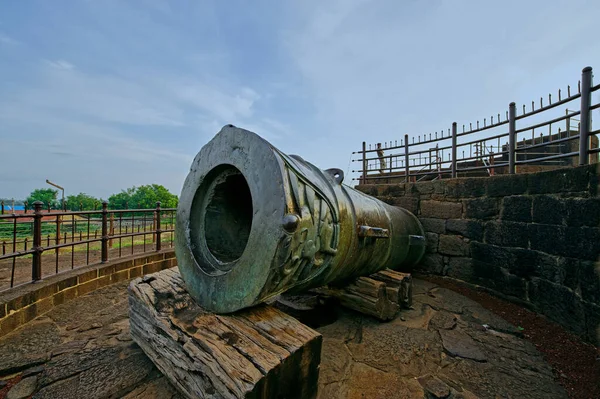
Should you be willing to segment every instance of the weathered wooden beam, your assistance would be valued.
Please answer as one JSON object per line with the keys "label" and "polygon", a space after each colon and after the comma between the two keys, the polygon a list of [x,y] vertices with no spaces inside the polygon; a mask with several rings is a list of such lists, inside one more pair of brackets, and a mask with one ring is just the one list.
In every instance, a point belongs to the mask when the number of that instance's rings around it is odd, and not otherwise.
{"label": "weathered wooden beam", "polygon": [[388,299],[385,283],[377,281],[368,277],[359,277],[351,283],[343,287],[336,287],[330,286],[317,289],[319,293],[337,298],[342,306],[346,307],[364,314],[376,317],[381,320],[392,320],[397,314],[399,310],[398,305]]}
{"label": "weathered wooden beam", "polygon": [[397,302],[401,308],[409,309],[412,305],[413,289],[412,277],[411,274],[399,272],[390,269],[386,269],[369,276],[375,280],[380,281],[385,283],[389,293],[390,293],[389,297],[392,298],[392,293],[398,291],[398,298]]}
{"label": "weathered wooden beam", "polygon": [[337,298],[342,306],[352,309],[361,313],[373,316],[381,320],[390,320],[396,317],[401,308],[409,308],[412,304],[412,279],[410,274],[402,273],[387,269],[366,277],[360,277],[354,280],[349,284],[341,287],[328,286],[313,290],[321,294]]}
{"label": "weathered wooden beam", "polygon": [[186,398],[314,398],[317,393],[322,336],[276,308],[262,305],[227,315],[218,315],[204,311],[191,298],[177,269],[170,269],[133,280],[129,287],[130,320],[132,337],[159,369]]}

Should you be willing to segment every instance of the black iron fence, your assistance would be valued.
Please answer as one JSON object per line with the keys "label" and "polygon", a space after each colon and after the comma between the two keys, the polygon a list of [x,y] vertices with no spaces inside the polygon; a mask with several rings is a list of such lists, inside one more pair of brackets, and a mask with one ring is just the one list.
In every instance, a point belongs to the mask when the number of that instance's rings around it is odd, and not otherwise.
{"label": "black iron fence", "polygon": [[108,202],[103,202],[101,209],[89,211],[61,211],[43,210],[44,204],[38,201],[33,204],[33,210],[22,213],[0,214],[0,291],[25,283],[39,280],[45,277],[79,267],[97,263],[104,263],[112,259],[143,252],[158,251],[167,247],[173,247],[174,238],[175,208],[161,208],[159,201],[154,209],[138,209],[108,210]]}
{"label": "black iron fence", "polygon": [[481,176],[543,170],[598,162],[599,149],[597,136],[600,130],[592,130],[592,111],[600,108],[600,103],[592,104],[592,94],[600,89],[600,85],[592,86],[592,67],[585,67],[575,92],[569,85],[565,97],[560,89],[556,97],[540,98],[539,105],[532,101],[531,108],[523,104],[520,116],[515,103],[511,103],[504,115],[499,114],[467,126],[463,124],[461,132],[456,122],[449,128],[438,132],[409,137],[407,133],[403,139],[373,144],[363,142],[361,151],[352,152],[361,156],[351,160],[361,164],[362,168],[352,172],[360,172],[359,184],[428,180],[451,177],[472,176]]}

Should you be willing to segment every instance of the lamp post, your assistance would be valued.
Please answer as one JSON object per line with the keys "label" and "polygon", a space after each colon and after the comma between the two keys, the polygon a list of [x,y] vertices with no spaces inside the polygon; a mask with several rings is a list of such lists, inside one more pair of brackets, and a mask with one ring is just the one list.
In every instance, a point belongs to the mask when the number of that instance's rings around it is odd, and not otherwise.
{"label": "lamp post", "polygon": [[[57,214],[56,225],[56,236],[55,241],[56,245],[60,244],[61,226],[61,221],[62,223],[61,216]],[[64,194],[64,188],[46,179],[46,183],[59,189],[62,191],[62,206],[63,211],[66,211],[65,207]],[[55,252],[58,257],[59,252],[59,248],[56,248]]]}
{"label": "lamp post", "polygon": [[59,189],[62,191],[62,199],[61,206],[63,210],[65,210],[64,193],[64,188],[46,179],[46,183]]}

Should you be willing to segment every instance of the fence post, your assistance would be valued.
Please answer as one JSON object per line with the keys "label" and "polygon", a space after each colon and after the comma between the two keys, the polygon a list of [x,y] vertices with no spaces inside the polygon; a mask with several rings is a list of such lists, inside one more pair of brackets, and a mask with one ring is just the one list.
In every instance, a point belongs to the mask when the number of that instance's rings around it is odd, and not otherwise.
{"label": "fence post", "polygon": [[[62,216],[59,214],[57,214],[56,225],[56,231],[55,244],[57,245],[61,243],[61,232]],[[55,252],[58,253],[59,251],[58,247]]]}
{"label": "fence post", "polygon": [[108,247],[111,248],[113,247],[113,241],[112,236],[114,236],[114,213],[111,213],[110,217],[109,226],[109,236],[112,238],[109,238],[108,243]]}
{"label": "fence post", "polygon": [[2,214],[3,215],[5,211],[4,201],[1,201],[0,204],[1,213],[0,214]]}
{"label": "fence post", "polygon": [[452,155],[451,153],[452,159],[451,169],[452,173],[452,178],[456,178],[457,176],[457,123],[453,121],[452,128]]}
{"label": "fence post", "polygon": [[42,253],[41,238],[41,230],[42,212],[43,202],[39,201],[35,201],[33,204],[34,208],[34,218],[33,241],[33,245],[32,272],[32,281],[36,281],[41,280],[42,273],[41,272],[41,257]]}
{"label": "fence post", "polygon": [[509,105],[509,152],[508,156],[509,162],[509,174],[515,174],[516,169],[515,165],[516,157],[516,105],[513,101]]}
{"label": "fence post", "polygon": [[405,134],[404,138],[405,164],[405,182],[409,182],[410,177],[409,164],[409,151],[408,134]]}
{"label": "fence post", "polygon": [[366,150],[366,142],[363,141],[362,146],[362,184],[367,184],[367,178],[366,180],[367,170]]}
{"label": "fence post", "polygon": [[101,246],[101,262],[104,263],[108,261],[108,208],[107,210],[108,202],[103,200],[102,205],[102,224],[101,231],[102,229]]}
{"label": "fence post", "polygon": [[592,68],[588,66],[582,70],[581,89],[580,127],[579,136],[579,165],[585,165],[589,163],[589,134],[591,130],[591,115],[590,111],[592,79]]}
{"label": "fence post", "polygon": [[157,200],[156,204],[156,208],[155,212],[156,216],[156,250],[159,251],[161,250],[161,220],[160,216],[161,208],[160,209],[161,202]]}
{"label": "fence post", "polygon": [[[156,214],[154,211],[153,215],[152,226],[152,231],[155,231],[156,229]],[[153,233],[152,235],[152,243],[154,244],[156,241],[156,237]],[[359,179],[359,184],[362,184],[362,179],[363,178]]]}

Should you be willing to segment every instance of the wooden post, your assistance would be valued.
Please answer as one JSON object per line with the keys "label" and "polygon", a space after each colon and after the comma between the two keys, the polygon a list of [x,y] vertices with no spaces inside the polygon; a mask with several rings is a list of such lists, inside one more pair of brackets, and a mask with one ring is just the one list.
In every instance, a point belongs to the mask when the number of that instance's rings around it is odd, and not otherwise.
{"label": "wooden post", "polygon": [[189,295],[177,268],[171,268],[134,280],[129,287],[129,307],[131,336],[158,368],[185,398],[313,398],[317,393],[322,338],[320,334],[279,310],[269,306],[261,305],[225,315],[209,313],[200,308]]}

